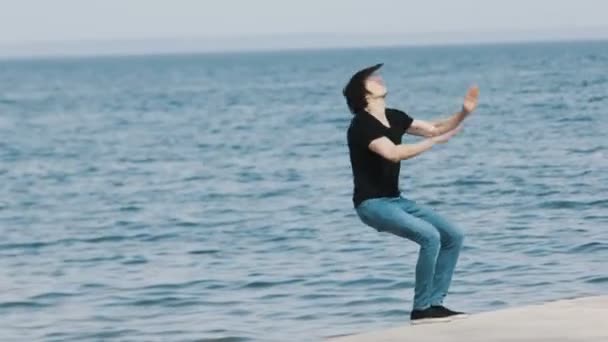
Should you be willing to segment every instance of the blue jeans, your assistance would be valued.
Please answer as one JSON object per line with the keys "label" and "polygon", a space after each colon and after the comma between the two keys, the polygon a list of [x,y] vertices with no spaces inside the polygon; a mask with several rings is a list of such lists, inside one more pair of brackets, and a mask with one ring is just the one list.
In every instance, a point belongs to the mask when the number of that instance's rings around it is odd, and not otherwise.
{"label": "blue jeans", "polygon": [[432,305],[442,305],[444,299],[447,295],[464,237],[462,231],[428,207],[416,203],[403,197],[377,198],[365,200],[356,207],[356,211],[362,222],[380,232],[388,232],[413,241],[420,245],[420,249],[415,274],[415,293],[413,305],[414,309],[425,309]]}

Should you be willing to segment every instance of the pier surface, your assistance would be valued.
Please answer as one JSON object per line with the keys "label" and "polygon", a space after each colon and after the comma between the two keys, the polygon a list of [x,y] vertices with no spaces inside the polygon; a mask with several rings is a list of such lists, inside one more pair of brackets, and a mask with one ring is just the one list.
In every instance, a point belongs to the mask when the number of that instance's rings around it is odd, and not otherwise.
{"label": "pier surface", "polygon": [[330,339],[331,342],[382,342],[413,341],[436,342],[454,341],[481,342],[608,342],[608,296],[598,296],[567,300],[563,300],[536,305],[512,308],[497,311],[474,314],[466,318],[451,321],[451,322],[411,325],[380,331],[339,337]]}

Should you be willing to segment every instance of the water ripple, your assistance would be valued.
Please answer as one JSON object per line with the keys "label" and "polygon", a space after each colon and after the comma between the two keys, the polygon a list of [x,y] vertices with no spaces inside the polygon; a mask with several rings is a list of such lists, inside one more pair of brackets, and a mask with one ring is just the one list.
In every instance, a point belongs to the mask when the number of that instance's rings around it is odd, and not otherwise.
{"label": "water ripple", "polygon": [[583,244],[579,245],[572,248],[568,251],[570,254],[589,253],[593,253],[603,251],[608,251],[608,243],[596,242],[590,242]]}

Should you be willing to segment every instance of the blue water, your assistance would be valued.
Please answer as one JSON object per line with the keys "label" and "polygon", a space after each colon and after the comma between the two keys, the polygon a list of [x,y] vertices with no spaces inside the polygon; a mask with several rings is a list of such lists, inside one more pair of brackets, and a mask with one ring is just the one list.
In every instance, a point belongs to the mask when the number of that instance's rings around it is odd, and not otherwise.
{"label": "blue water", "polygon": [[405,196],[429,204],[461,226],[468,234],[447,304],[457,309],[478,312],[562,298],[608,293],[608,43],[595,42],[266,53],[2,61],[0,65],[0,340],[4,341],[304,341],[407,324],[417,250],[413,243],[366,227],[356,217],[351,204],[352,181],[344,132],[350,120],[340,90],[353,70],[378,62],[385,62],[384,75],[390,90],[389,103],[419,118],[430,119],[458,109],[467,86],[475,81],[481,88],[481,105],[458,138],[402,165],[401,186]]}

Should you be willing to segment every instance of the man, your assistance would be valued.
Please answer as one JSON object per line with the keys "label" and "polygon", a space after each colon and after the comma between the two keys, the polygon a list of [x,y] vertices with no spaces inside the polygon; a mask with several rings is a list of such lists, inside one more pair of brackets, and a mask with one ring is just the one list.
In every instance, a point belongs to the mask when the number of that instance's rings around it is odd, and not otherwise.
{"label": "man", "polygon": [[[462,312],[452,311],[442,305],[447,294],[463,241],[462,231],[428,207],[406,198],[401,194],[398,185],[401,161],[412,158],[431,149],[436,144],[445,143],[459,131],[461,122],[476,108],[479,92],[478,87],[471,87],[467,92],[462,109],[447,119],[430,122],[412,118],[400,110],[386,108],[385,100],[387,89],[377,71],[383,64],[379,64],[359,71],[353,76],[343,91],[348,107],[354,116],[348,129],[347,137],[354,182],[353,202],[357,213],[362,222],[380,232],[387,232],[411,240],[420,245],[420,249],[415,272],[415,291],[411,322],[418,323],[449,319],[453,316],[464,316]],[[427,138],[415,144],[401,144],[402,136],[406,133]]]}

